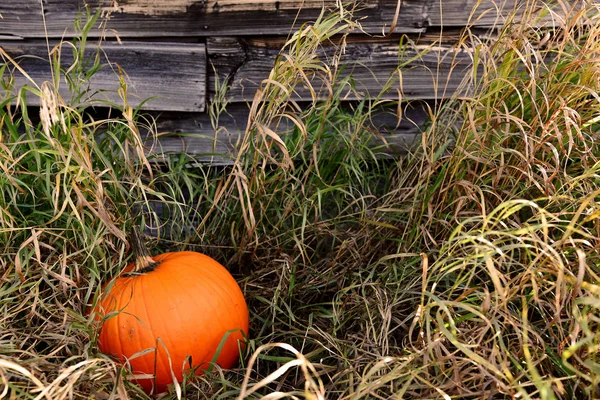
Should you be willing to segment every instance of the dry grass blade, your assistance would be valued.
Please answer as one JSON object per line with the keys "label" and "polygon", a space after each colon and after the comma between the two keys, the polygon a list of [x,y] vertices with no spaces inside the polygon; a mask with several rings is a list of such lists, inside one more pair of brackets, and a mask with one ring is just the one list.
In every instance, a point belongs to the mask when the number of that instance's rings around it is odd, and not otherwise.
{"label": "dry grass blade", "polygon": [[8,360],[0,359],[0,370],[2,373],[3,386],[4,385],[3,393],[7,393],[9,389],[10,382],[7,375],[15,373],[18,374],[32,382],[40,393],[39,398],[43,397],[49,400],[52,400],[52,397],[47,393],[45,393],[45,385],[38,379],[29,371],[18,364]]}
{"label": "dry grass blade", "polygon": [[[306,399],[313,400],[325,400],[325,392],[323,384],[314,366],[303,355],[291,346],[285,343],[274,343],[260,346],[251,357],[248,363],[246,375],[242,384],[238,398],[240,400],[246,398],[252,394],[272,383],[285,374],[292,368],[299,367],[302,372],[305,381],[304,386],[304,392],[300,394]],[[249,384],[252,369],[261,353],[274,348],[281,348],[292,353],[297,358],[287,362],[272,373],[250,387]],[[292,395],[278,392],[274,392],[261,397],[263,399],[272,399],[288,397],[298,398]]]}
{"label": "dry grass blade", "polygon": [[[403,37],[397,53],[411,52],[410,61],[402,59],[384,90],[398,86],[399,100],[365,99],[347,103],[344,96],[350,92],[360,99],[359,83],[341,72],[340,58],[349,32],[361,32],[350,10],[339,8],[292,33],[269,75],[258,90],[232,167],[199,165],[192,155],[161,155],[155,122],[128,106],[125,71],[117,71],[123,103],[112,105],[111,116],[92,114],[87,104],[65,104],[55,93],[59,82],[36,83],[27,95],[41,96],[41,116],[32,116],[22,93],[13,98],[9,79],[0,109],[0,366],[0,397],[63,398],[148,398],[132,381],[141,375],[98,354],[96,322],[85,311],[94,303],[101,284],[120,272],[129,257],[123,232],[132,224],[146,224],[156,251],[200,250],[223,262],[239,280],[251,310],[252,329],[238,368],[226,372],[215,366],[202,376],[175,386],[163,399],[428,399],[499,398],[552,399],[597,398],[600,381],[598,354],[600,311],[600,114],[600,18],[598,6],[585,1],[570,8],[564,0],[546,4],[521,2],[490,37],[466,28],[455,49],[470,53],[475,70],[465,80],[466,90],[447,100],[427,103],[430,120],[411,154],[398,160],[385,157],[374,119],[378,112],[391,112],[398,120],[409,115],[402,85],[407,64],[447,43],[416,44]],[[78,55],[73,65],[53,71],[81,98],[90,98],[76,82],[101,65]],[[228,110],[224,84],[210,108],[213,127],[221,132],[218,115]],[[59,63],[62,47],[83,56],[84,31],[72,44],[55,46],[49,61]],[[295,99],[298,86],[308,86],[314,101],[301,107]],[[3,57],[4,71],[22,73],[12,59]],[[323,43],[339,46],[331,57],[321,57]],[[83,25],[87,33],[96,20],[90,15]],[[477,5],[500,10],[502,2]],[[431,68],[434,86],[439,82],[435,65]]]}

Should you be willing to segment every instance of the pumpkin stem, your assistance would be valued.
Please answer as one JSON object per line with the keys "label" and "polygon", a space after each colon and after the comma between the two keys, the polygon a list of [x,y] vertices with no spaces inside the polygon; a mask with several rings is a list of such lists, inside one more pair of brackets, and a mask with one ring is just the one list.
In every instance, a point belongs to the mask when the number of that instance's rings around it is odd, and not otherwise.
{"label": "pumpkin stem", "polygon": [[141,234],[137,226],[133,226],[131,230],[130,237],[131,244],[134,256],[134,268],[132,273],[136,274],[140,274],[152,271],[159,265],[159,262],[154,261],[141,237]]}

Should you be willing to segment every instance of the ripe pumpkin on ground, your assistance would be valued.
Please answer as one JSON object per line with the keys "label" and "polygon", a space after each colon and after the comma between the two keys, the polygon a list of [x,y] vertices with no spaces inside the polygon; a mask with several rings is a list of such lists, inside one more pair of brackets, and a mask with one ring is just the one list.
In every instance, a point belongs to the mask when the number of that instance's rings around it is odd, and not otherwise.
{"label": "ripe pumpkin on ground", "polygon": [[118,277],[104,287],[100,298],[93,310],[101,323],[98,344],[101,351],[128,365],[134,375],[152,375],[152,377],[139,377],[135,379],[147,393],[163,393],[174,379],[181,383],[184,373],[195,367],[197,376],[207,369],[219,349],[216,363],[223,368],[231,368],[238,361],[244,338],[248,332],[249,318],[247,306],[243,294],[234,278],[223,266],[213,259],[200,253],[188,251],[166,253],[151,257],[135,229],[132,235],[132,246],[136,255],[134,263],[128,265]]}

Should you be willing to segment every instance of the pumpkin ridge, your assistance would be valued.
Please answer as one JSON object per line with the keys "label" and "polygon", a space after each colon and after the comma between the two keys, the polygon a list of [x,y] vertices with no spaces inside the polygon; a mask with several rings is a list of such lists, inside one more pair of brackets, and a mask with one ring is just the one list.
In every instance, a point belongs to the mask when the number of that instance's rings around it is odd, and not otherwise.
{"label": "pumpkin ridge", "polygon": [[[214,302],[213,296],[203,299],[204,303],[198,303],[195,298],[194,301],[197,310],[201,310],[206,313],[207,312],[212,312],[212,310],[216,310],[219,304]],[[207,282],[210,281],[210,277],[203,270],[202,278],[203,282],[197,281],[193,282],[193,285],[190,286],[196,291],[206,291],[207,287]],[[196,361],[200,363],[198,366],[202,368],[202,367],[206,367],[207,357],[209,363],[212,355],[205,351],[205,352],[200,359]],[[197,269],[193,266],[187,265],[186,267],[192,270]],[[204,339],[205,338],[204,333],[202,333]],[[211,328],[215,326],[213,325]],[[198,337],[194,337],[195,339]]]}
{"label": "pumpkin ridge", "polygon": [[115,284],[122,283],[122,288],[119,293],[120,295],[117,304],[126,304],[122,307],[113,311],[119,313],[113,317],[114,320],[110,327],[114,327],[115,335],[118,339],[119,348],[117,349],[118,353],[113,355],[129,363],[129,355],[125,355],[126,342],[124,344],[125,338],[121,333],[119,327],[121,318],[126,318],[126,309],[130,307],[133,290],[126,290],[131,288],[130,282],[124,281],[126,282],[115,282]]}
{"label": "pumpkin ridge", "polygon": [[[177,307],[173,306],[173,310],[177,311],[179,319],[179,324],[170,324],[165,322],[164,318],[160,318],[159,320],[161,324],[164,335],[160,337],[164,345],[157,343],[157,347],[163,347],[162,350],[165,356],[160,358],[163,360],[163,367],[165,371],[168,371],[168,376],[174,375],[179,379],[179,374],[181,370],[181,366],[177,356],[179,345],[180,337],[178,336],[179,332],[173,332],[172,327],[176,325],[180,326],[183,320],[180,315]],[[169,281],[159,280],[161,288],[161,293],[173,293],[173,292],[168,284]],[[167,385],[173,383],[168,381]],[[165,301],[171,301],[170,298]]]}
{"label": "pumpkin ridge", "polygon": [[[161,384],[158,381],[158,371],[162,370],[166,371],[170,371],[167,360],[163,360],[161,356],[159,339],[167,346],[162,336],[157,336],[155,333],[155,327],[156,325],[149,312],[147,307],[139,307],[145,313],[145,319],[147,327],[150,331],[151,336],[155,336],[156,338],[152,344],[153,348],[154,348],[153,357],[147,358],[150,368],[149,370],[153,371],[154,377],[152,380],[155,392]],[[141,304],[149,304],[146,290],[146,285],[142,284],[144,282],[140,281],[137,289],[141,294],[143,301]],[[150,296],[152,300],[155,297]],[[158,320],[162,322],[162,318]]]}
{"label": "pumpkin ridge", "polygon": [[[217,302],[219,306],[226,305],[228,304],[228,293],[226,293],[222,290],[222,286],[225,282],[224,276],[220,276],[223,274],[216,275],[218,276],[212,275],[211,284],[215,291],[215,296],[218,300]],[[220,325],[223,331],[226,332],[228,327],[221,324]],[[223,321],[221,319],[217,321],[220,323]],[[219,342],[220,340],[223,338],[219,338]]]}
{"label": "pumpkin ridge", "polygon": [[[121,346],[120,357],[128,362],[131,367],[133,373],[148,371],[149,360],[147,355],[143,355],[132,359],[131,357],[138,352],[131,351],[136,344],[143,343],[145,334],[146,333],[142,330],[148,326],[148,321],[144,321],[144,316],[139,313],[143,310],[143,307],[140,308],[138,302],[134,302],[130,300],[123,309],[122,320],[116,322],[123,323],[127,322],[134,325],[129,329],[136,329],[134,341],[127,337],[127,332],[119,332],[119,343],[129,340],[126,346]],[[125,278],[126,285],[131,289],[130,299],[133,297],[133,293],[141,289],[143,281],[135,278]]]}
{"label": "pumpkin ridge", "polygon": [[[215,329],[217,325],[224,335],[226,331],[221,323],[221,319],[216,315],[212,315],[215,310],[222,308],[228,304],[224,302],[221,289],[217,283],[221,280],[214,279],[223,273],[220,264],[214,264],[216,260],[208,258],[206,260],[209,264],[203,268],[187,264],[184,266],[189,272],[187,273],[181,270],[179,277],[183,279],[182,283],[187,284],[195,291],[200,292],[208,290],[212,291],[212,295],[204,300],[206,304],[198,304],[195,300],[196,310],[202,310],[206,313],[210,313],[212,317],[217,318],[212,322],[211,331]],[[215,353],[210,353],[207,348],[205,352],[196,361],[196,367],[206,369],[214,357]],[[191,336],[193,340],[197,340],[198,335],[202,335],[202,340],[210,339],[214,346],[207,347],[214,347],[218,346],[222,338],[220,335],[217,339],[214,335],[206,336],[206,332],[202,333],[198,332],[198,334]],[[202,281],[195,281],[190,285],[189,281],[185,280],[185,276],[199,269],[201,269]]]}
{"label": "pumpkin ridge", "polygon": [[[203,354],[196,354],[196,358],[191,360],[193,361],[192,367],[204,369],[207,366],[203,365],[206,364],[207,352],[205,347]],[[194,308],[198,312],[206,309],[206,305],[199,303],[197,297],[192,295],[192,291],[188,291],[188,301],[193,304]],[[198,337],[202,335],[202,332],[190,332],[189,341],[195,344],[199,340]],[[200,282],[194,282],[189,287],[195,289],[193,290],[201,291],[205,289]],[[185,279],[187,274],[183,273],[178,277],[185,283],[189,285],[189,281]],[[193,271],[195,268],[189,265],[186,265],[187,268]],[[212,303],[209,308],[210,310],[214,309],[214,305]]]}
{"label": "pumpkin ridge", "polygon": [[[242,326],[245,319],[239,317],[239,313],[233,311],[239,307],[231,307],[230,300],[231,293],[224,291],[223,287],[230,286],[233,282],[241,293],[241,290],[234,279],[226,268],[220,264],[217,263],[210,266],[210,273],[204,276],[204,285],[195,285],[200,291],[204,287],[209,286],[213,292],[212,300],[216,300],[211,303],[210,309],[219,309],[226,306],[229,312],[225,321],[221,318],[217,318],[214,322],[215,326],[219,326],[219,334],[211,337],[214,342],[215,348],[219,345],[225,336],[230,332],[227,341],[233,340],[232,334],[232,325],[239,326],[240,330],[248,329]],[[226,353],[226,346],[219,355],[219,358]],[[208,362],[212,360],[216,353],[210,354]],[[235,314],[232,319],[231,314]],[[243,296],[243,294],[239,293],[238,294]]]}

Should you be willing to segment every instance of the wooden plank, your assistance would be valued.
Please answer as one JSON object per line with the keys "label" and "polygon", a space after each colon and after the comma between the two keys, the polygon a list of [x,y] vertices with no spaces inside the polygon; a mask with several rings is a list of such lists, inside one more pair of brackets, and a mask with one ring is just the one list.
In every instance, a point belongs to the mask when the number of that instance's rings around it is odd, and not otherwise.
{"label": "wooden plank", "polygon": [[[261,1],[233,0],[85,0],[1,0],[0,5],[0,35],[11,35],[24,38],[36,38],[45,37],[58,38],[74,36],[73,23],[78,14],[84,13],[87,4],[93,12],[102,9],[105,20],[102,25],[92,30],[90,34],[95,37],[101,35],[125,38],[166,37],[203,37],[219,35],[286,35],[301,24],[318,19],[323,7],[335,11],[338,0],[308,0],[303,2],[266,0]],[[379,34],[392,24],[396,10],[397,0],[356,0],[358,10],[354,16],[361,19],[362,28],[367,32]],[[397,17],[396,32],[420,32],[424,30],[426,15],[426,4],[421,0],[403,0],[402,11]]]}
{"label": "wooden plank", "polygon": [[[467,26],[480,27],[502,27],[506,22],[506,18],[514,13],[517,17],[515,21],[522,17],[526,9],[527,0],[492,0],[488,1],[474,0],[455,0],[451,1],[433,0],[427,0],[427,25],[431,27],[463,27]],[[546,9],[551,11],[543,18],[536,22],[538,26],[553,25],[559,20],[573,11],[585,6],[584,1],[578,0],[550,0],[539,3],[538,10]]]}
{"label": "wooden plank", "polygon": [[[204,37],[220,35],[242,36],[259,35],[285,35],[305,22],[314,21],[320,14],[323,6],[329,10],[336,10],[337,0],[306,0],[302,2],[287,0],[265,0],[259,1],[235,0],[45,0],[1,0],[0,5],[0,36],[31,38],[49,37],[54,38],[70,37],[75,34],[73,24],[78,14],[84,13],[87,4],[93,12],[101,9],[105,18],[102,25],[92,30],[91,35],[96,37],[102,35],[126,38],[164,37]],[[468,0],[403,0],[395,29],[396,33],[424,32],[429,27],[454,27],[470,25],[485,27],[495,26],[516,8],[522,11],[524,0],[496,0],[490,1]],[[388,31],[395,18],[398,0],[356,0],[357,10],[354,17],[360,19],[362,27],[368,33],[379,35]],[[546,1],[559,15],[564,15],[571,6],[582,6],[582,0]]]}
{"label": "wooden plank", "polygon": [[[124,1],[117,1],[111,6],[103,6],[107,9],[127,13],[153,15],[163,15],[184,13],[194,7],[203,8],[207,14],[228,13],[234,12],[241,13],[256,11],[268,12],[289,10],[297,11],[300,7],[306,9],[337,8],[337,0],[304,0],[300,2],[296,0],[264,0],[260,1],[250,0],[208,0],[200,2],[196,0],[171,0],[167,2],[162,0],[146,0]],[[369,9],[377,8],[380,2],[376,0],[364,0],[360,2],[360,6]]]}
{"label": "wooden plank", "polygon": [[[222,114],[219,120],[219,131],[214,129],[207,113],[164,113],[157,117],[157,136],[150,139],[151,135],[147,138],[145,143],[149,154],[153,155],[155,161],[159,161],[164,154],[178,154],[185,153],[191,156],[197,162],[215,165],[231,165],[237,155],[236,149],[245,132],[249,109],[247,105],[241,104],[233,104],[228,107],[226,114]],[[425,103],[419,102],[414,102],[404,107],[402,119],[398,121],[394,110],[381,111],[373,115],[370,128],[379,135],[373,135],[371,146],[376,147],[378,154],[382,157],[396,157],[404,154],[418,144],[420,129],[428,120]],[[282,134],[292,126],[280,126],[277,132]]]}
{"label": "wooden plank", "polygon": [[427,22],[429,27],[451,27],[473,25],[484,27],[492,27],[502,25],[503,21],[502,17],[510,14],[520,0],[495,0],[491,1],[469,0],[442,1],[438,0],[428,0],[428,17]]}
{"label": "wooden plank", "polygon": [[[346,77],[351,75],[355,82],[356,91],[345,90],[344,99],[353,100],[367,97],[389,99],[441,99],[460,93],[465,95],[469,93],[469,87],[463,85],[463,80],[470,75],[472,68],[471,57],[469,53],[447,46],[414,45],[400,51],[399,40],[373,40],[366,42],[349,42],[341,59],[340,65],[347,64],[339,76]],[[208,38],[207,43],[208,61],[216,70],[221,83],[228,79],[230,86],[225,97],[234,102],[252,101],[256,91],[269,74],[280,51],[281,43],[275,40],[223,38]],[[327,94],[327,88],[317,74],[312,80],[312,85],[324,98]],[[311,99],[311,93],[306,87],[298,86],[295,90],[295,99]],[[336,46],[323,46],[319,58],[325,60],[331,58]],[[213,77],[209,81],[209,93],[214,93],[217,87]],[[383,90],[389,78],[394,81],[389,88]],[[397,65],[403,65],[399,70]]]}
{"label": "wooden plank", "polygon": [[[106,65],[95,73],[89,82],[89,86],[83,101],[89,102],[91,98],[123,105],[119,92],[121,76],[127,84],[128,104],[136,108],[143,100],[154,97],[143,105],[142,109],[151,110],[180,111],[203,111],[205,107],[206,91],[206,52],[204,44],[172,43],[106,42],[102,44],[101,62]],[[44,81],[51,81],[51,71],[46,44],[39,42],[0,42],[0,47],[39,85]],[[8,60],[4,60],[15,73],[15,94],[25,84],[32,85]],[[64,44],[60,63],[66,71],[73,62],[72,48]],[[64,78],[59,87],[59,92],[64,99],[72,98]],[[29,105],[39,105],[39,98],[30,95]],[[93,55],[94,47],[89,45],[87,53]]]}

